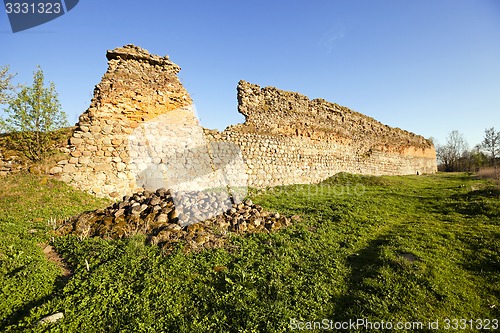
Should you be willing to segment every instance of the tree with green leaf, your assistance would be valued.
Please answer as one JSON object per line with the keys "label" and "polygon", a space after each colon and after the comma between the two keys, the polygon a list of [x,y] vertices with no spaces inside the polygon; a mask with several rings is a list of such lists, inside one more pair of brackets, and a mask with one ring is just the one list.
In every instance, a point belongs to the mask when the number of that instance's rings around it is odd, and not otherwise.
{"label": "tree with green leaf", "polygon": [[44,82],[44,74],[40,67],[33,74],[33,82],[32,86],[20,86],[20,90],[14,98],[10,99],[6,111],[7,117],[1,120],[5,128],[11,135],[11,142],[15,148],[23,153],[31,160],[36,161],[42,159],[51,147],[51,137],[54,131],[67,125],[67,118],[65,113],[61,109],[54,83],[52,81],[47,88]]}
{"label": "tree with green leaf", "polygon": [[1,66],[0,69],[0,104],[7,104],[11,98],[11,93],[13,92],[15,88],[12,84],[12,80],[15,75],[16,74],[13,74],[9,73],[9,67],[8,65],[6,66]]}

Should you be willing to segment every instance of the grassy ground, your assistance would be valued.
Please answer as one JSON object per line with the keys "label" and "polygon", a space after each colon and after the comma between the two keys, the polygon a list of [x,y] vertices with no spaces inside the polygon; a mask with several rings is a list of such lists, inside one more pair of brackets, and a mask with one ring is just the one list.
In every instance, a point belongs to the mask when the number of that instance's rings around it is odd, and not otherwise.
{"label": "grassy ground", "polygon": [[[283,332],[325,319],[340,322],[365,318],[372,323],[423,322],[423,329],[415,325],[410,331],[430,331],[428,321],[438,322],[439,331],[445,331],[446,325],[461,327],[465,324],[454,319],[483,320],[466,323],[466,332],[473,325],[500,318],[500,190],[487,181],[475,179],[465,174],[440,174],[425,176],[389,177],[368,177],[341,175],[315,186],[290,186],[252,194],[253,201],[269,209],[302,216],[302,220],[293,226],[275,233],[233,238],[229,247],[185,255],[181,249],[164,257],[155,246],[145,246],[142,237],[119,241],[65,237],[54,239],[52,243],[74,271],[69,280],[61,277],[61,268],[47,260],[38,244],[51,241],[49,218],[69,216],[87,209],[102,207],[106,202],[92,198],[55,181],[27,175],[19,175],[0,180],[0,331],[115,332]],[[60,311],[64,312],[65,318],[56,324],[35,326],[40,317]],[[363,331],[367,327],[359,326],[343,331]],[[494,320],[488,326],[494,328]]]}

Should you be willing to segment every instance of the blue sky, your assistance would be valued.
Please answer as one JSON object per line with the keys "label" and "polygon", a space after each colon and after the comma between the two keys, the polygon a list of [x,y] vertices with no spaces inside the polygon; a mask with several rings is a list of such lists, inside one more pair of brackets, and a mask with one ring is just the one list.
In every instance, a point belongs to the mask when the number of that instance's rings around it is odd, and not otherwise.
{"label": "blue sky", "polygon": [[311,98],[322,98],[348,107],[394,127],[399,127],[444,142],[448,132],[458,130],[464,134],[471,147],[481,141],[485,128],[494,126],[500,131],[500,1],[474,0],[364,1],[358,0],[298,1],[115,1],[82,0],[73,10],[55,20],[29,30],[12,34],[5,11],[0,11],[0,65],[9,64],[19,82],[30,83],[32,74],[38,64],[43,68],[47,80],[55,83],[64,110],[73,124],[89,105],[94,86],[99,82],[107,67],[105,51],[131,42],[161,56],[166,54],[183,69],[179,75],[194,100],[203,126],[218,129],[244,121],[237,111],[236,84],[241,79],[260,85],[301,92]]}

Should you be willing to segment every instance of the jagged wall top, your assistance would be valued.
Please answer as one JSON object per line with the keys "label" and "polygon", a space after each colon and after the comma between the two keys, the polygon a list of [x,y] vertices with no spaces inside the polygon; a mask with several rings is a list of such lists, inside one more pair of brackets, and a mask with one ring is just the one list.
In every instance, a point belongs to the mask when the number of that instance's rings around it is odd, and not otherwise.
{"label": "jagged wall top", "polygon": [[431,142],[419,135],[397,128],[387,126],[372,118],[351,110],[346,107],[320,99],[311,99],[299,93],[285,91],[272,87],[262,87],[242,80],[238,85],[238,109],[246,118],[245,123],[240,125],[232,126],[228,130],[233,130],[275,135],[300,136],[318,140],[329,140],[351,145],[361,146],[386,151],[403,151],[411,147],[424,150],[429,150],[432,156],[434,148]]}
{"label": "jagged wall top", "polygon": [[188,93],[184,88],[176,75],[181,69],[166,56],[162,57],[151,54],[146,50],[131,44],[111,50],[107,50],[108,68],[101,81],[94,89],[94,96],[89,108],[80,118],[80,123],[87,124],[95,120],[120,119],[131,122],[133,124],[149,120],[168,112],[190,106],[192,101]]}
{"label": "jagged wall top", "polygon": [[146,50],[132,44],[129,44],[122,47],[116,48],[112,50],[108,50],[106,56],[108,60],[118,59],[129,60],[143,61],[155,66],[165,67],[170,70],[177,75],[181,68],[176,64],[171,61],[168,56],[161,57],[161,56],[151,54]]}

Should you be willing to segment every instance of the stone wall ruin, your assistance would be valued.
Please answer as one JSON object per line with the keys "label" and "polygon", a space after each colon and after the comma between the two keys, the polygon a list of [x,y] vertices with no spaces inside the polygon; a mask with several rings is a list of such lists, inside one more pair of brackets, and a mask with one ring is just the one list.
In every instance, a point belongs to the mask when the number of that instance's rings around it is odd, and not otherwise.
{"label": "stone wall ruin", "polygon": [[[316,183],[340,172],[379,175],[398,175],[432,173],[437,170],[435,151],[431,142],[418,135],[382,124],[374,119],[322,99],[310,99],[298,93],[282,91],[273,87],[262,88],[244,81],[238,83],[238,110],[247,118],[243,124],[234,125],[221,132],[201,128],[192,109],[192,100],[176,76],[181,69],[168,58],[151,55],[145,50],[132,45],[127,45],[107,52],[108,69],[101,81],[96,87],[90,107],[81,117],[70,141],[71,157],[58,163],[50,172],[78,188],[99,196],[116,197],[133,192],[144,185],[160,187],[183,184],[187,188],[206,187],[242,186],[262,187],[279,185]],[[152,179],[160,179],[160,183],[145,184]]]}
{"label": "stone wall ruin", "polygon": [[248,168],[249,183],[256,187],[319,182],[339,172],[376,175],[406,175],[436,172],[436,156],[433,144],[421,136],[396,128],[392,128],[373,119],[342,106],[319,99],[310,100],[305,96],[298,93],[284,91],[271,87],[262,88],[244,81],[240,81],[238,87],[239,112],[245,116],[245,123],[228,127],[224,132],[208,131],[209,139],[235,142],[241,149]]}

